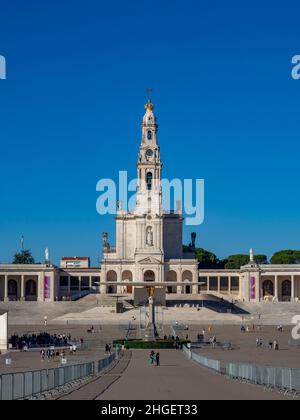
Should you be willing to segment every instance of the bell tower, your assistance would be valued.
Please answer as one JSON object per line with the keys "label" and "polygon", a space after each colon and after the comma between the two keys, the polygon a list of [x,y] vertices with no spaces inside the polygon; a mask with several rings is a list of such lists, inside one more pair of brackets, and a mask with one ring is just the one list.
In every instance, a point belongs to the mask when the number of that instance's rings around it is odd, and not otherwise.
{"label": "bell tower", "polygon": [[138,181],[137,198],[136,213],[140,215],[153,214],[162,215],[162,210],[161,176],[162,164],[160,157],[160,151],[157,140],[158,127],[156,118],[154,114],[154,106],[150,98],[145,106],[146,112],[143,118],[142,125],[142,139],[139,151],[138,162]]}

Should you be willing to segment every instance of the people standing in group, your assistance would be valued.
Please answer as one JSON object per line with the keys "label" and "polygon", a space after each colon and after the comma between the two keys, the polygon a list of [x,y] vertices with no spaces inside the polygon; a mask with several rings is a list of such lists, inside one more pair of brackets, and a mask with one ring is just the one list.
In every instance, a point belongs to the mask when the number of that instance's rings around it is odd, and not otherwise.
{"label": "people standing in group", "polygon": [[258,348],[262,348],[263,346],[263,340],[261,338],[257,338],[256,341],[256,347]]}
{"label": "people standing in group", "polygon": [[149,358],[150,365],[154,365],[155,361],[155,352],[152,350],[150,353],[150,360]]}
{"label": "people standing in group", "polygon": [[157,352],[155,357],[156,361],[156,366],[160,366],[160,354],[161,353]]}

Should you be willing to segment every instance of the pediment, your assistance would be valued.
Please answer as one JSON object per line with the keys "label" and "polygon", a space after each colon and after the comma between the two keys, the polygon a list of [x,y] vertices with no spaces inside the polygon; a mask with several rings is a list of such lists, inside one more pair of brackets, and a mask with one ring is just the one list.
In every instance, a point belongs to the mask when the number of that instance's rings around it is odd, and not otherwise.
{"label": "pediment", "polygon": [[139,264],[162,264],[160,263],[162,262],[157,259],[153,257],[147,257],[145,258],[144,258],[138,261]]}

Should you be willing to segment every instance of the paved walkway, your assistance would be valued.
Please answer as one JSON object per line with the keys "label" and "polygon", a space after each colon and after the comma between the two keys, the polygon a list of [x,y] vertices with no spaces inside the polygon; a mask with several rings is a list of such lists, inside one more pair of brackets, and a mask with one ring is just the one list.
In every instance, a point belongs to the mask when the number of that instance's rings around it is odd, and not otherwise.
{"label": "paved walkway", "polygon": [[263,388],[252,385],[236,382],[202,368],[185,357],[182,352],[174,350],[161,350],[161,367],[150,366],[148,361],[149,351],[143,350],[135,350],[126,353],[124,359],[115,368],[91,383],[63,398],[66,399],[131,400],[246,400],[260,400],[267,399],[271,400],[288,399],[277,392],[266,392]]}

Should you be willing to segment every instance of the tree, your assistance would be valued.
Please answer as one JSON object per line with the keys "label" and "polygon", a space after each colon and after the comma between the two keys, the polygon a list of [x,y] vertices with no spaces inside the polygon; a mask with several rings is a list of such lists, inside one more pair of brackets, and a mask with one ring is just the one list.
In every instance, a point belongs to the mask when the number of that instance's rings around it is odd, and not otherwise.
{"label": "tree", "polygon": [[265,255],[263,254],[259,254],[254,256],[255,262],[258,264],[268,264],[268,257]]}
{"label": "tree", "polygon": [[225,269],[240,269],[241,266],[246,265],[249,263],[250,259],[249,255],[239,254],[235,255],[232,255],[228,257],[228,260],[226,264],[225,265]]}
{"label": "tree", "polygon": [[[242,254],[238,254],[236,255],[232,255],[228,257],[227,262],[224,260],[225,263],[224,266],[225,269],[240,269],[241,266],[249,264],[250,260],[250,259],[249,255]],[[254,256],[254,261],[258,264],[268,264],[268,259],[266,255],[262,254],[259,254]]]}
{"label": "tree", "polygon": [[274,264],[300,264],[300,251],[292,250],[284,250],[274,253],[274,254],[271,259],[271,263]]}
{"label": "tree", "polygon": [[16,253],[13,260],[13,264],[34,264],[35,262],[35,261],[30,250],[24,250],[19,253]]}
{"label": "tree", "polygon": [[197,259],[199,263],[199,268],[202,269],[215,269],[219,268],[220,262],[216,255],[213,253],[202,248],[196,248],[195,253]]}

